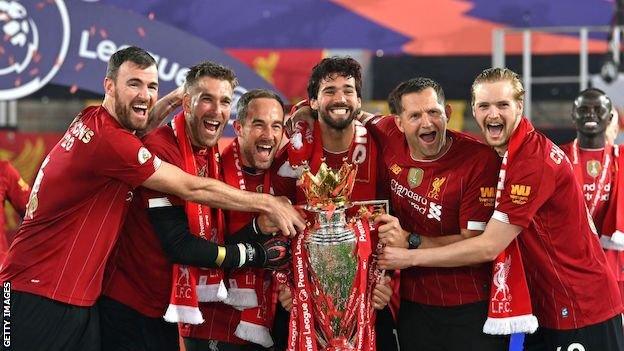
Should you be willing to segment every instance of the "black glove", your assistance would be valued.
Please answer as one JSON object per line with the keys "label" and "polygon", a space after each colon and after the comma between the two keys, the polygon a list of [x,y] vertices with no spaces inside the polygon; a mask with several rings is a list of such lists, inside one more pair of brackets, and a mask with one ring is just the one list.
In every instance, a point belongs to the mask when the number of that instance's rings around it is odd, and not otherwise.
{"label": "black glove", "polygon": [[260,244],[256,242],[245,243],[247,251],[247,261],[249,266],[261,267],[273,270],[281,270],[287,268],[290,263],[291,258],[290,245],[290,241],[283,237],[274,237]]}

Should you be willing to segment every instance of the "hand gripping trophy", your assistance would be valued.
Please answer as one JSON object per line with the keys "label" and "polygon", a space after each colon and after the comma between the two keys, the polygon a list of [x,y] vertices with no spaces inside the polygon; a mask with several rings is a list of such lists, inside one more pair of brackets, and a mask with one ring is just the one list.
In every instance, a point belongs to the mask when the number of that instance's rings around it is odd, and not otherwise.
{"label": "hand gripping trophy", "polygon": [[349,200],[355,182],[357,167],[345,162],[338,172],[328,168],[323,162],[315,176],[307,169],[302,173],[299,184],[305,195],[307,202],[305,209],[314,219],[304,233],[298,235],[293,241],[293,280],[292,284],[293,298],[293,308],[291,312],[288,345],[288,350],[363,351],[375,350],[374,327],[374,313],[371,304],[371,296],[374,283],[382,274],[371,260],[371,231],[375,230],[367,210],[349,218],[346,211],[353,205]]}

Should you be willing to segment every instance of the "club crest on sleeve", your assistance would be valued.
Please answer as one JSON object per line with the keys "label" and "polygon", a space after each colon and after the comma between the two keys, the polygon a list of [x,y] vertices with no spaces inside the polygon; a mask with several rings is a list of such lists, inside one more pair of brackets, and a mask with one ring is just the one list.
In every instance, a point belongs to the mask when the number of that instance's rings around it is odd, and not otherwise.
{"label": "club crest on sleeve", "polygon": [[141,147],[138,152],[138,161],[141,165],[145,163],[150,159],[152,155],[151,154],[145,147]]}

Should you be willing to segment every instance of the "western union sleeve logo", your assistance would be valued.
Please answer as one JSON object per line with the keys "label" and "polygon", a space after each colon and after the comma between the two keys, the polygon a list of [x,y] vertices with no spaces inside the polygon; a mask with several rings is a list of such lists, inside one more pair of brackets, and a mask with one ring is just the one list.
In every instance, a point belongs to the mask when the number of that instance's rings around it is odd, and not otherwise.
{"label": "western union sleeve logo", "polygon": [[531,186],[523,185],[512,184],[511,186],[511,190],[510,197],[513,203],[516,204],[521,205],[525,204],[528,200],[528,196],[530,195],[531,190]]}
{"label": "western union sleeve logo", "polygon": [[480,193],[479,202],[485,207],[493,207],[495,202],[495,188],[493,187],[481,187],[480,189]]}

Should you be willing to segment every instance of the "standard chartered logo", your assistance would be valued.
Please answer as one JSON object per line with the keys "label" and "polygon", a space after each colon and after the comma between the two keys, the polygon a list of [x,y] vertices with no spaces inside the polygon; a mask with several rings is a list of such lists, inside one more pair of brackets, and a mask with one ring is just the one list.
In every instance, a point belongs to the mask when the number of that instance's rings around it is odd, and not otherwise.
{"label": "standard chartered logo", "polygon": [[442,205],[439,205],[432,201],[429,204],[429,210],[427,216],[427,218],[436,220],[439,222],[441,221],[442,207]]}

